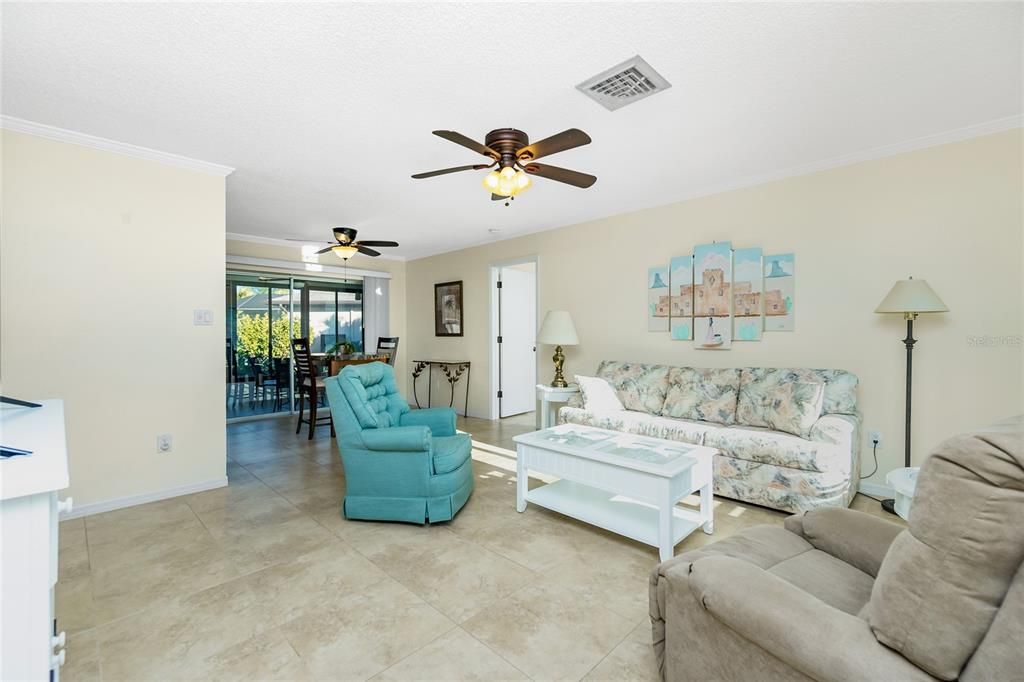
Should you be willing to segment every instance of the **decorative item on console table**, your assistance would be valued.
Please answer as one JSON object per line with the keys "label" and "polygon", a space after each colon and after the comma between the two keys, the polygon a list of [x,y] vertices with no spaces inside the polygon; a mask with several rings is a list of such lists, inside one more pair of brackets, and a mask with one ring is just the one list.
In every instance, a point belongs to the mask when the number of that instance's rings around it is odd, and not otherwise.
{"label": "decorative item on console table", "polygon": [[[948,308],[931,288],[925,280],[915,280],[911,276],[906,280],[897,281],[890,291],[876,309],[875,313],[902,313],[907,323],[907,334],[903,342],[906,348],[906,391],[905,414],[905,468],[911,468],[911,406],[912,384],[912,351],[916,341],[913,337],[913,322],[920,313],[948,312]],[[882,508],[895,515],[895,499],[882,500]]]}
{"label": "decorative item on console table", "polygon": [[463,336],[464,323],[463,316],[463,284],[462,280],[435,284],[435,336]]}
{"label": "decorative item on console table", "polygon": [[468,396],[471,361],[463,361],[419,360],[414,360],[412,372],[412,387],[413,395],[417,408],[421,408],[416,389],[416,381],[426,368],[428,376],[428,386],[427,407],[431,407],[432,379],[432,370],[435,365],[439,366],[442,373],[450,386],[450,398],[449,407],[453,407],[455,388],[464,374],[466,379],[464,416],[468,416]]}
{"label": "decorative item on console table", "polygon": [[547,345],[555,345],[555,353],[552,359],[555,366],[555,374],[551,386],[558,388],[564,388],[568,386],[563,375],[564,357],[562,350],[562,345],[578,345],[579,341],[572,319],[568,311],[553,310],[547,313],[538,334],[537,341]]}

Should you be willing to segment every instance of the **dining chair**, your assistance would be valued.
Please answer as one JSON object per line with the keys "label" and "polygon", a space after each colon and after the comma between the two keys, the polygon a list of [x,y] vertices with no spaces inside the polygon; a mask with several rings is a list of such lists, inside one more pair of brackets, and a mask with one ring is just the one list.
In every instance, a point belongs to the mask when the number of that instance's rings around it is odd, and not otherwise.
{"label": "dining chair", "polygon": [[[332,439],[336,435],[333,421],[329,409],[325,416],[318,417],[317,410],[321,396],[325,395],[324,388],[317,380],[317,369],[312,358],[308,338],[298,338],[292,340],[292,347],[297,377],[296,386],[299,402],[299,412],[296,430],[296,434],[300,433],[303,422],[309,424],[308,439],[312,441],[316,425],[320,423],[330,423]],[[304,417],[304,403],[308,399],[310,415],[308,419]]]}
{"label": "dining chair", "polygon": [[387,361],[389,365],[394,366],[396,361],[399,342],[399,337],[379,337],[377,345],[377,356],[386,355],[388,359]]}

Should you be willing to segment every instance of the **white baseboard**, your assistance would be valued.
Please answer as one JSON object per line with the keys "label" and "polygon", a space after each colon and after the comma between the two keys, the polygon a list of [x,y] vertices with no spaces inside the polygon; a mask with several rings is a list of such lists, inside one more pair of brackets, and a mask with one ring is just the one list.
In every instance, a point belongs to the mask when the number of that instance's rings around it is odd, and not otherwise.
{"label": "white baseboard", "polygon": [[225,476],[218,478],[136,495],[113,499],[74,507],[69,513],[60,515],[61,520],[68,520],[120,509],[213,489],[228,486],[228,480]]}
{"label": "white baseboard", "polygon": [[861,481],[858,487],[860,492],[873,497],[877,497],[883,499],[890,499],[894,497],[894,489],[890,486],[865,481]]}

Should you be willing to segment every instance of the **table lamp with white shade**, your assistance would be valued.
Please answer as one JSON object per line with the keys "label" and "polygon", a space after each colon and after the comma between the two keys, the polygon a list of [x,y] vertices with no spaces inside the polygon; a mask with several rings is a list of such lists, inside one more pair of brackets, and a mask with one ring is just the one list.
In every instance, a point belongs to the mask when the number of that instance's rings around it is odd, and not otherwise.
{"label": "table lamp with white shade", "polygon": [[[879,313],[902,313],[907,321],[907,335],[903,341],[907,350],[906,365],[905,448],[905,467],[911,468],[911,405],[912,383],[912,349],[917,340],[913,338],[913,323],[919,314],[948,312],[948,308],[925,280],[916,280],[911,277],[906,280],[898,280],[874,312]],[[882,507],[894,514],[894,500],[882,500]]]}
{"label": "table lamp with white shade", "polygon": [[538,343],[556,346],[553,358],[555,369],[555,374],[550,386],[557,387],[564,387],[568,385],[563,375],[564,355],[561,346],[578,345],[579,341],[572,319],[568,311],[552,310],[547,313],[541,326],[537,339]]}

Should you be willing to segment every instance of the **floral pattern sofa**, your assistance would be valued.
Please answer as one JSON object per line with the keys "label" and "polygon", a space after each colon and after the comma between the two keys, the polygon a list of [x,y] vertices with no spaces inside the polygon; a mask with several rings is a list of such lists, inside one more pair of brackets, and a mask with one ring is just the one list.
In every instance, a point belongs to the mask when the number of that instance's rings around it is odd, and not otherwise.
{"label": "floral pattern sofa", "polygon": [[559,411],[558,423],[574,423],[717,448],[714,464],[715,494],[794,513],[826,506],[847,507],[856,493],[859,478],[860,418],[857,405],[857,377],[848,371],[831,369],[778,368],[706,369],[609,361],[602,361],[595,375],[607,380],[615,390],[625,410],[604,413],[585,410],[583,397],[577,395]]}

